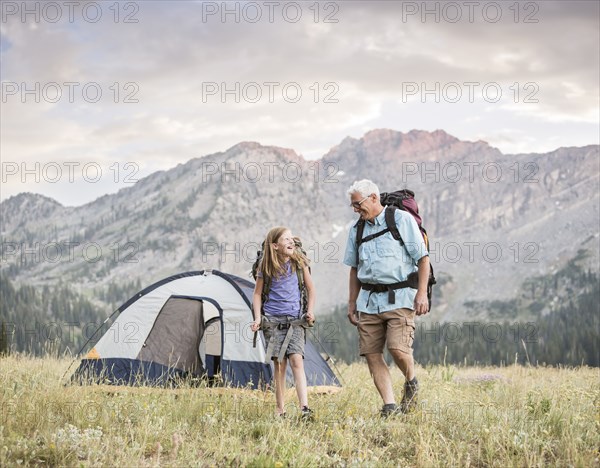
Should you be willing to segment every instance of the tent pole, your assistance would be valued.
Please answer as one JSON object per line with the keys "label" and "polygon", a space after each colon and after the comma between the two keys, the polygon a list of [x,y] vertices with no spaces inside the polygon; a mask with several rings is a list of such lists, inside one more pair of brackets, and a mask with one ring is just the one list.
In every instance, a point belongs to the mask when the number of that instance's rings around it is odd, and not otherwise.
{"label": "tent pole", "polygon": [[339,377],[339,379],[344,386],[346,385],[341,373],[337,367],[335,361],[330,355],[325,348],[321,342],[318,338],[316,333],[313,332],[311,328],[307,329],[311,331],[312,336],[319,345],[328,358],[326,362],[331,361]]}
{"label": "tent pole", "polygon": [[73,364],[78,358],[78,357],[82,352],[83,350],[94,337],[98,332],[120,309],[120,307],[119,307],[111,313],[111,315],[105,319],[103,323],[98,327],[92,336],[83,344],[81,348],[77,353],[75,357],[69,365],[62,377],[61,380],[64,380],[65,377],[69,371]]}

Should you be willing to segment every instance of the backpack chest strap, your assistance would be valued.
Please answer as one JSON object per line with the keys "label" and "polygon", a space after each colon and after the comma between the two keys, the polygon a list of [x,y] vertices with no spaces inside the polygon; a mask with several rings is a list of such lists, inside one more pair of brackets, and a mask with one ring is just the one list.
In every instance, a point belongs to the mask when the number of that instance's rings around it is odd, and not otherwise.
{"label": "backpack chest strap", "polygon": [[360,240],[360,244],[370,241],[387,233],[387,232],[391,232],[389,228],[386,228],[376,233],[369,235]]}

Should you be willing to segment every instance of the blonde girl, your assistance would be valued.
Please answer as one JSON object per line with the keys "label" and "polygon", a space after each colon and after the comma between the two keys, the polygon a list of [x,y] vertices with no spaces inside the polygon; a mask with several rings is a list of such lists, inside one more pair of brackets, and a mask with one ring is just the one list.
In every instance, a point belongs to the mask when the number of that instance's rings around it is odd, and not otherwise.
{"label": "blonde girl", "polygon": [[[312,419],[312,410],[308,407],[307,387],[303,361],[304,357],[305,329],[300,323],[314,321],[314,309],[315,295],[314,286],[308,266],[308,259],[296,247],[295,239],[288,228],[281,226],[272,228],[268,233],[264,245],[264,251],[259,267],[253,297],[253,312],[255,320],[252,325],[252,331],[263,329],[268,348],[272,350],[274,369],[277,415],[285,416],[285,404],[284,399],[286,368],[289,360],[303,419]],[[298,276],[298,270],[302,271],[307,297],[306,317],[301,317],[301,294]],[[282,354],[281,349],[288,332],[292,334],[288,344]],[[263,287],[266,280],[269,285],[268,294],[263,303]],[[282,359],[278,357],[284,355]]]}

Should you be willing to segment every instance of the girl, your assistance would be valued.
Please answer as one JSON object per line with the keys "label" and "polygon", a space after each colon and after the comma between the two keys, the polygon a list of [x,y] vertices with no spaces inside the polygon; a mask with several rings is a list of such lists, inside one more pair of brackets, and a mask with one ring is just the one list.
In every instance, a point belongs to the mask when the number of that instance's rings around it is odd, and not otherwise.
{"label": "girl", "polygon": [[[255,320],[251,330],[255,332],[261,328],[262,309],[265,315],[262,328],[274,361],[274,372],[277,412],[279,416],[285,416],[284,398],[287,361],[289,360],[301,409],[302,418],[312,419],[312,412],[308,406],[306,378],[303,362],[304,356],[305,330],[299,323],[301,312],[301,293],[299,285],[298,270],[302,270],[307,296],[306,322],[314,321],[313,309],[315,300],[314,287],[308,266],[308,259],[296,247],[295,241],[290,230],[285,227],[275,227],[268,232],[264,246],[264,253],[260,262],[253,297],[253,311]],[[277,357],[281,354],[281,348],[289,331],[291,335],[282,360]],[[263,304],[263,287],[266,281],[269,286],[266,299]]]}

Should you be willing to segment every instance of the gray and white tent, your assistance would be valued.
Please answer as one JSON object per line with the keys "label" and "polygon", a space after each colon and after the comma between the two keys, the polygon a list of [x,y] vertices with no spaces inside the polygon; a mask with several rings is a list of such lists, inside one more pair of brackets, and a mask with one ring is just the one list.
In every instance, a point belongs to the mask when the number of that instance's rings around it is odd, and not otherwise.
{"label": "gray and white tent", "polygon": [[[271,382],[273,374],[271,363],[266,363],[264,339],[260,332],[257,345],[253,346],[253,333],[250,328],[253,318],[251,304],[254,284],[250,281],[214,270],[181,273],[162,280],[142,290],[117,309],[118,317],[106,332],[84,358],[73,376],[73,380],[114,384],[169,386],[181,378],[206,376],[222,380],[226,385],[257,388]],[[308,337],[305,352],[305,368],[308,386],[340,386],[338,379]]]}

